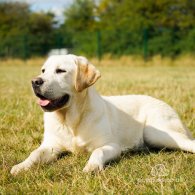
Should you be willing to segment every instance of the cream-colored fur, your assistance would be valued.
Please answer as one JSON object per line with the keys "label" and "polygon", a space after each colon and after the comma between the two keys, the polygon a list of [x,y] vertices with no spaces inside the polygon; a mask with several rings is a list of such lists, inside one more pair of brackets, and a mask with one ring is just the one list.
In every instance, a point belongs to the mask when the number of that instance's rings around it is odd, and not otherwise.
{"label": "cream-colored fur", "polygon": [[[62,56],[53,56],[48,59],[44,65],[45,73],[39,75],[46,80],[44,88],[45,91],[49,90],[52,97],[56,98],[61,96],[66,93],[70,95],[70,101],[62,108],[52,112],[44,112],[44,137],[42,143],[38,149],[34,150],[26,160],[12,168],[11,173],[14,175],[18,174],[20,171],[29,169],[34,164],[40,162],[50,162],[57,159],[57,155],[66,150],[73,152],[82,151],[92,152],[91,156],[84,169],[85,172],[103,169],[105,163],[120,156],[121,152],[130,149],[141,147],[146,143],[153,146],[161,148],[165,147],[173,149],[178,149],[190,152],[195,153],[195,141],[192,139],[188,130],[182,123],[175,111],[167,104],[157,99],[143,95],[112,96],[108,97],[99,95],[92,85],[101,75],[94,66],[89,64],[85,58],[72,55],[66,55]],[[60,67],[67,70],[65,74],[55,75],[55,69]],[[81,74],[78,72],[82,70]]]}

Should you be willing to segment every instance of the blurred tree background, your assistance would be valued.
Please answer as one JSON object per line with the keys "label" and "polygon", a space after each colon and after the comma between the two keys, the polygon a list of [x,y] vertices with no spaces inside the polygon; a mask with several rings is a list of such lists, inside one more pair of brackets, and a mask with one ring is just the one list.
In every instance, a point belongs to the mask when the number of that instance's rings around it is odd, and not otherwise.
{"label": "blurred tree background", "polygon": [[145,56],[152,56],[158,54],[165,56],[169,56],[173,57],[183,53],[195,53],[195,1],[193,0],[139,0],[101,0],[97,1],[89,0],[74,0],[71,6],[64,11],[65,19],[63,24],[58,26],[53,13],[35,13],[29,10],[29,5],[24,3],[0,2],[0,57],[17,57],[26,58],[34,56],[39,56],[46,55],[50,49],[57,48],[67,48],[72,52],[79,54],[83,54],[87,56],[94,56],[98,55],[100,57],[104,54],[111,54],[119,56],[133,54]]}

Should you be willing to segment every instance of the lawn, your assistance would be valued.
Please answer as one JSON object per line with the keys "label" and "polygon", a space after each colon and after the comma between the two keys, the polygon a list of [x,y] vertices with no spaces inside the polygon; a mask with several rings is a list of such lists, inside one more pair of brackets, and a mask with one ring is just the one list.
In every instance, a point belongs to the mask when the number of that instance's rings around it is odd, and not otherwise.
{"label": "lawn", "polygon": [[[31,89],[31,79],[35,76],[39,74],[42,60],[24,61],[0,61],[0,194],[195,194],[195,154],[178,151],[164,150],[166,149],[140,152],[130,152],[123,154],[121,159],[108,165],[105,170],[99,173],[91,174],[82,173],[82,170],[90,154],[66,154],[57,161],[48,165],[38,165],[33,167],[30,171],[24,172],[15,177],[10,174],[11,167],[25,159],[33,149],[37,148],[41,142],[43,131],[42,111],[36,103],[36,100]],[[147,62],[147,66],[140,65],[135,61],[136,67],[124,60],[118,60],[118,63],[110,61],[107,67],[104,61],[98,66],[102,74],[102,78],[97,82],[96,87],[99,92],[105,95],[128,94],[147,94],[163,100],[176,109],[182,119],[195,137],[195,66],[182,64],[170,65],[159,66],[157,60],[156,64]]]}

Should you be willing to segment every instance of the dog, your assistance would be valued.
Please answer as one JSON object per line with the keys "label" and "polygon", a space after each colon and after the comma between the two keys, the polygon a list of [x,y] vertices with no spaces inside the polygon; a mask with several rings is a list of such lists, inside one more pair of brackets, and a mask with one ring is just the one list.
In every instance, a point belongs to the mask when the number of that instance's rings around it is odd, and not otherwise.
{"label": "dog", "polygon": [[32,80],[32,86],[35,94],[38,98],[38,103],[44,111],[44,135],[43,140],[39,148],[34,150],[27,159],[15,166],[11,170],[11,174],[16,175],[23,170],[27,170],[36,163],[47,163],[56,160],[59,154],[65,151],[75,152],[86,151],[92,153],[83,171],[86,172],[98,171],[102,170],[107,162],[120,157],[121,153],[127,150],[139,148],[147,144],[159,148],[164,148],[177,149],[193,153],[195,153],[195,143],[189,131],[184,125],[175,111],[168,105],[162,101],[149,96],[141,95],[107,96],[100,96],[96,91],[93,85],[101,76],[99,71],[83,56],[67,55],[62,55],[50,56],[43,65],[41,74]]}

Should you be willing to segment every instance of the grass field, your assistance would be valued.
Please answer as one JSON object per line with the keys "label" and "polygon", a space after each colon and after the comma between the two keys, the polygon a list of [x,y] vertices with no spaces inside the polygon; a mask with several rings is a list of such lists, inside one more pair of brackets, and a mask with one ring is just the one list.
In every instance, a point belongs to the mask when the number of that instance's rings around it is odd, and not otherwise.
{"label": "grass field", "polygon": [[[162,150],[152,150],[145,152],[129,152],[123,155],[121,159],[108,165],[105,170],[99,173],[91,174],[82,173],[82,170],[89,156],[85,154],[68,154],[59,159],[58,161],[48,165],[37,165],[30,170],[15,177],[10,174],[10,170],[12,166],[26,158],[32,150],[38,147],[41,141],[43,132],[42,113],[31,90],[31,78],[38,75],[42,61],[43,60],[25,61],[27,62],[13,61],[0,62],[0,194],[107,194],[195,194],[195,154],[178,151]],[[195,66],[186,59],[187,65],[181,60],[172,66],[172,61],[167,65],[158,66],[158,58],[155,62],[147,62],[147,66],[140,65],[135,61],[136,66],[132,65],[133,61],[128,65],[128,61],[124,59],[117,62],[109,61],[108,67],[103,61],[99,67],[103,77],[97,82],[96,87],[99,92],[104,95],[127,94],[147,94],[164,100],[177,110],[185,124],[190,128],[193,135],[195,138]]]}

